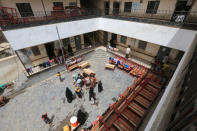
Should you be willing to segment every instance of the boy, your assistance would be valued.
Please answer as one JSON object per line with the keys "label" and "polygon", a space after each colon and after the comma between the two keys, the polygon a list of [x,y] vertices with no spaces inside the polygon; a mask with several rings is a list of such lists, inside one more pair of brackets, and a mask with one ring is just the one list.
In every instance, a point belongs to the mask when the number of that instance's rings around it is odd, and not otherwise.
{"label": "boy", "polygon": [[62,80],[60,72],[57,72],[57,75],[60,81],[61,83],[62,81]]}
{"label": "boy", "polygon": [[130,48],[130,44],[126,50],[126,56],[125,56],[128,60],[129,55],[131,51]]}

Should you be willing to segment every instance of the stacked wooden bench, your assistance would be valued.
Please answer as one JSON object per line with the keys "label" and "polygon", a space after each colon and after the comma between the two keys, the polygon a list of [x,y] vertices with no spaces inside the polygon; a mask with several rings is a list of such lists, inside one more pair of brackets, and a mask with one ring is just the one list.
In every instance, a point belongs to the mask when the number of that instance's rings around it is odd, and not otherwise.
{"label": "stacked wooden bench", "polygon": [[104,117],[102,121],[101,126],[98,126],[98,128],[93,128],[93,130],[103,130],[103,131],[107,130],[111,131],[126,130],[132,131],[137,129],[147,113],[148,110],[155,99],[157,97],[162,86],[158,83],[151,80],[147,81],[142,87],[142,85],[138,85],[135,90],[136,91],[131,92],[127,97],[125,97],[121,104],[113,110],[112,110],[110,114]]}

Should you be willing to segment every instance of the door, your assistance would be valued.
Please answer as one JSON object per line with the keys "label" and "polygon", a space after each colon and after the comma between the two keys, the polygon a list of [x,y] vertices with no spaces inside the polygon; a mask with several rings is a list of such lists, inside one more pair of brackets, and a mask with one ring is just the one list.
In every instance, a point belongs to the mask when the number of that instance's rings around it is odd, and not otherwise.
{"label": "door", "polygon": [[45,44],[46,51],[49,58],[49,59],[53,59],[55,57],[54,50],[54,43],[52,42],[50,43]]}
{"label": "door", "polygon": [[165,46],[160,46],[159,50],[157,55],[160,60],[162,60],[164,56],[165,56],[170,53],[171,49],[172,48],[164,47]]}
{"label": "door", "polygon": [[80,50],[81,48],[81,36],[79,35],[74,37],[75,39],[76,50]]}
{"label": "door", "polygon": [[171,19],[171,21],[176,22],[184,22],[184,21],[186,18],[194,2],[194,0],[178,0],[176,4],[176,7],[174,11],[173,15]]}
{"label": "door", "polygon": [[25,17],[34,16],[30,3],[16,3],[16,5],[20,13],[21,17]]}
{"label": "door", "polygon": [[103,41],[106,46],[108,39],[108,33],[104,31],[104,32],[103,36],[104,34],[103,39],[105,41]]}
{"label": "door", "polygon": [[104,2],[105,15],[109,15],[109,2]]}
{"label": "door", "polygon": [[117,16],[119,14],[119,10],[120,4],[119,2],[114,2],[113,5],[113,15]]}
{"label": "door", "polygon": [[113,34],[112,32],[112,38],[111,36],[112,40],[117,40],[117,34]]}

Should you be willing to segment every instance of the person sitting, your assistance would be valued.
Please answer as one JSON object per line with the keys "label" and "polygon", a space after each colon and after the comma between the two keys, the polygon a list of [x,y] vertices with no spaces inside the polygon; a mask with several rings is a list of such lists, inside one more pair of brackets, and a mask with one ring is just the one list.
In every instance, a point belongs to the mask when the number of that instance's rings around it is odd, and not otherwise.
{"label": "person sitting", "polygon": [[86,86],[89,86],[91,83],[91,81],[89,77],[87,77],[86,76],[85,81]]}
{"label": "person sitting", "polygon": [[91,77],[91,86],[94,88],[96,84],[96,79],[95,74],[92,74]]}
{"label": "person sitting", "polygon": [[101,92],[103,89],[102,82],[100,80],[98,83],[98,92]]}
{"label": "person sitting", "polygon": [[67,87],[66,90],[65,94],[67,99],[68,103],[71,103],[74,97],[71,90]]}
{"label": "person sitting", "polygon": [[82,87],[83,86],[83,82],[82,79],[78,78],[80,79],[77,79],[76,84],[76,86],[78,86]]}
{"label": "person sitting", "polygon": [[82,98],[82,95],[80,87],[76,86],[75,91],[75,92],[79,98]]}
{"label": "person sitting", "polygon": [[72,74],[73,82],[73,86],[75,84],[78,78],[78,73],[73,75]]}

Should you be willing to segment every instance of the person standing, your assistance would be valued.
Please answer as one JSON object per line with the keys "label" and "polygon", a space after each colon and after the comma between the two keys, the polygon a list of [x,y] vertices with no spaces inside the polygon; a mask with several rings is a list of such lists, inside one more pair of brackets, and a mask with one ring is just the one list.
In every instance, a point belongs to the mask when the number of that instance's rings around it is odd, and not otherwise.
{"label": "person standing", "polygon": [[131,53],[130,46],[129,44],[128,47],[126,49],[126,56],[125,56],[128,60],[129,57],[130,51]]}
{"label": "person standing", "polygon": [[89,100],[90,102],[92,97],[94,101],[96,100],[95,96],[94,89],[93,87],[90,87],[89,94]]}
{"label": "person standing", "polygon": [[79,98],[82,98],[82,95],[81,90],[79,86],[77,86],[76,85],[75,92]]}
{"label": "person standing", "polygon": [[67,99],[68,103],[71,103],[74,97],[71,90],[67,87],[66,86],[66,90],[65,95]]}
{"label": "person standing", "polygon": [[103,89],[102,82],[100,80],[98,83],[98,92],[101,92]]}
{"label": "person standing", "polygon": [[63,81],[61,77],[61,76],[60,72],[57,72],[57,75],[61,83]]}

